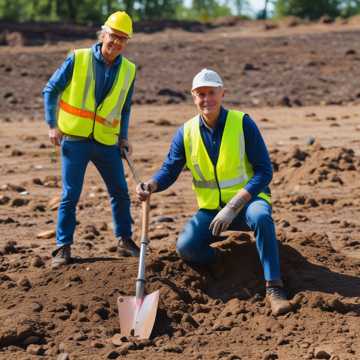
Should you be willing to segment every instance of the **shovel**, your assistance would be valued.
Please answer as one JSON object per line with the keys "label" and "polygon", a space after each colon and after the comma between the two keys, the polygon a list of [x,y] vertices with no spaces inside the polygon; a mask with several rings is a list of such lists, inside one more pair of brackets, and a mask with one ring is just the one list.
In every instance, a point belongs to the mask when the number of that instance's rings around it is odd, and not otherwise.
{"label": "shovel", "polygon": [[[158,307],[159,295],[159,290],[147,295],[144,294],[145,280],[145,256],[149,242],[148,237],[149,215],[149,209],[150,207],[149,198],[142,203],[142,219],[141,242],[139,261],[138,274],[136,282],[136,296],[119,296],[117,302],[118,306],[121,334],[121,335],[126,337],[133,336],[143,339],[147,339],[150,337],[154,324]],[[131,160],[125,151],[125,157],[136,181],[139,182],[139,178],[137,176]]]}

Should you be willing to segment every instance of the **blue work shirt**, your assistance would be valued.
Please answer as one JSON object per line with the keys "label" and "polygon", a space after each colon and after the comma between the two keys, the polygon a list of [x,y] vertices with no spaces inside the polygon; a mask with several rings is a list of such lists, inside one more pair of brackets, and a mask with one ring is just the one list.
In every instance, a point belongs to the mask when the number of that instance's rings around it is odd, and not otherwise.
{"label": "blue work shirt", "polygon": [[[261,191],[270,194],[270,190],[268,186],[272,178],[272,166],[268,151],[259,129],[249,115],[245,114],[243,121],[243,127],[245,142],[245,149],[247,157],[253,168],[254,174],[244,188],[255,198]],[[157,191],[163,191],[175,182],[185,165],[186,161],[184,142],[184,128],[182,125],[177,131],[174,136],[167,156],[158,172],[154,175],[153,179],[157,182],[158,186]],[[217,162],[223,133],[228,112],[229,111],[222,107],[219,116],[216,126],[213,129],[207,126],[204,120],[200,116],[200,132],[205,146],[212,162],[215,167]]]}
{"label": "blue work shirt", "polygon": [[[73,51],[66,59],[62,65],[56,70],[47,83],[43,90],[45,114],[45,119],[49,126],[52,128],[56,127],[56,121],[57,105],[59,96],[65,89],[71,80],[73,72],[75,55],[74,55]],[[111,66],[107,65],[101,51],[101,43],[98,43],[92,46],[93,59],[95,59],[95,98],[96,104],[100,104],[108,94],[114,82],[117,73],[120,68],[122,60],[121,54],[117,57]],[[134,87],[134,80],[129,89],[121,114],[121,122],[120,139],[127,139],[131,105],[131,101]]]}

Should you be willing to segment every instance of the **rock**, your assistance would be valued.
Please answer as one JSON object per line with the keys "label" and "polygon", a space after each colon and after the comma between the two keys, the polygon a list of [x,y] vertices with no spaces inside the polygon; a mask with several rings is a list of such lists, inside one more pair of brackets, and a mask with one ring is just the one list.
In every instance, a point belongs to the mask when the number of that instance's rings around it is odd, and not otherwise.
{"label": "rock", "polygon": [[33,312],[41,312],[43,308],[43,305],[39,303],[36,302],[32,304],[32,308]]}
{"label": "rock", "polygon": [[100,233],[97,229],[95,225],[86,225],[84,231],[86,234],[90,234],[95,236],[99,236],[100,234]]}
{"label": "rock", "polygon": [[44,212],[46,211],[46,207],[42,204],[36,204],[32,209],[32,211],[37,212]]}
{"label": "rock", "polygon": [[17,198],[13,199],[13,200],[11,204],[12,207],[19,207],[27,205],[30,201],[29,199],[21,198]]}
{"label": "rock", "polygon": [[263,360],[273,360],[278,359],[278,357],[277,353],[273,352],[266,352],[263,357]]}
{"label": "rock", "polygon": [[173,222],[174,222],[174,219],[172,217],[166,216],[159,216],[155,219],[155,223]]}
{"label": "rock", "polygon": [[55,230],[46,230],[48,231],[44,231],[37,234],[37,238],[42,239],[49,239],[55,237],[56,233]]}
{"label": "rock", "polygon": [[111,339],[111,343],[115,346],[120,346],[124,344],[124,337],[119,334],[115,334]]}
{"label": "rock", "polygon": [[2,195],[0,197],[0,205],[7,205],[5,204],[9,203],[10,199],[8,196]]}
{"label": "rock", "polygon": [[179,345],[166,345],[162,347],[158,350],[161,351],[175,353],[181,353],[183,352],[183,348]]}
{"label": "rock", "polygon": [[306,141],[306,145],[312,145],[314,144],[316,139],[314,138],[316,137],[310,136],[309,136]]}
{"label": "rock", "polygon": [[99,349],[104,347],[105,345],[102,343],[98,341],[92,341],[90,344],[91,347]]}
{"label": "rock", "polygon": [[57,358],[57,360],[70,360],[69,354],[65,352],[64,352],[60,354],[59,354]]}
{"label": "rock", "polygon": [[28,346],[27,345],[26,352],[32,355],[39,355],[41,354],[43,350],[41,346],[39,345],[32,344]]}
{"label": "rock", "polygon": [[314,355],[316,359],[330,359],[331,357],[331,355],[326,351],[320,348],[316,348],[314,352]]}
{"label": "rock", "polygon": [[40,267],[44,266],[45,264],[41,257],[37,255],[37,257],[36,255],[32,262],[32,266],[39,268]]}
{"label": "rock", "polygon": [[24,155],[24,152],[20,150],[16,149],[15,149],[11,152],[11,156],[16,157],[16,156],[20,156]]}
{"label": "rock", "polygon": [[23,345],[27,347],[28,346],[32,344],[38,345],[42,344],[44,340],[40,337],[36,336],[29,336],[23,341]]}
{"label": "rock", "polygon": [[33,178],[32,180],[33,184],[38,185],[43,185],[43,183],[41,179],[39,178]]}
{"label": "rock", "polygon": [[115,351],[113,351],[109,352],[106,356],[106,359],[115,359],[119,357],[120,356],[119,352]]}
{"label": "rock", "polygon": [[24,277],[20,279],[17,284],[18,286],[25,290],[29,290],[32,286],[31,282],[30,281],[27,277]]}
{"label": "rock", "polygon": [[19,252],[16,246],[17,245],[16,241],[8,241],[5,245],[1,251],[4,254],[14,254]]}
{"label": "rock", "polygon": [[15,191],[19,193],[20,193],[26,190],[24,187],[17,185],[9,183],[6,183],[0,187],[1,190],[6,190]]}

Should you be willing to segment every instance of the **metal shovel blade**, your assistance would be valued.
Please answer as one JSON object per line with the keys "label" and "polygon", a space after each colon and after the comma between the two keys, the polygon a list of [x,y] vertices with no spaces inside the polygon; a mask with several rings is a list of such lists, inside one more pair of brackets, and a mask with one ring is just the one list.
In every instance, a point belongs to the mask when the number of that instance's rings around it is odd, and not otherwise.
{"label": "metal shovel blade", "polygon": [[158,290],[146,296],[138,301],[135,296],[120,296],[117,301],[118,306],[121,334],[123,336],[134,336],[143,339],[147,339],[150,337],[155,321],[158,306],[159,296],[159,290]]}

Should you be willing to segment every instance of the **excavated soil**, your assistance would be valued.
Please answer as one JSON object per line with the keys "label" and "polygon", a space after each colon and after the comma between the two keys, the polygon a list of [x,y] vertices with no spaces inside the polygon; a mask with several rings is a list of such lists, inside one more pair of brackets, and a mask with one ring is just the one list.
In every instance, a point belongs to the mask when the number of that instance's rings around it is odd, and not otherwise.
{"label": "excavated soil", "polygon": [[[74,248],[75,261],[67,269],[50,270],[50,253],[54,246],[54,231],[61,184],[59,157],[49,145],[41,108],[41,87],[72,46],[85,46],[91,42],[61,43],[57,46],[0,48],[1,103],[0,154],[0,352],[0,359],[201,359],[205,360],[266,359],[358,359],[360,355],[360,107],[358,103],[358,37],[360,30],[354,25],[324,24],[264,30],[263,25],[246,30],[239,25],[193,34],[172,30],[150,35],[138,35],[127,52],[140,65],[129,136],[134,146],[134,162],[142,178],[147,178],[159,168],[176,128],[195,113],[188,90],[193,74],[203,66],[216,67],[224,76],[227,88],[227,105],[247,111],[256,121],[268,143],[274,168],[273,191],[274,215],[280,247],[282,270],[294,311],[284,316],[273,317],[264,298],[264,284],[253,235],[228,231],[216,246],[222,249],[225,261],[222,269],[194,267],[178,258],[175,249],[177,235],[196,208],[189,173],[183,172],[175,186],[151,198],[150,249],[147,260],[147,293],[160,289],[160,301],[155,326],[149,341],[120,337],[116,300],[119,295],[134,295],[138,259],[117,256],[112,229],[109,202],[105,187],[93,166],[89,167],[78,209],[78,223]],[[140,240],[140,205],[134,198],[134,183],[129,174],[128,181],[132,202],[135,239]]]}

